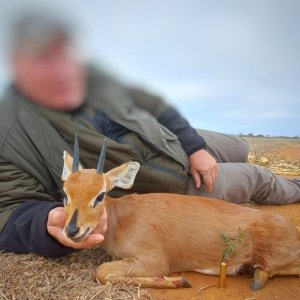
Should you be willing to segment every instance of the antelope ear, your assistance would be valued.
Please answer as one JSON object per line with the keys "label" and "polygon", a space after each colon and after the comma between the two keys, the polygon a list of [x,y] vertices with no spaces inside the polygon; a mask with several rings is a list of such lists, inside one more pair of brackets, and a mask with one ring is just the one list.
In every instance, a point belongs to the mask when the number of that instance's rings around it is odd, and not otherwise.
{"label": "antelope ear", "polygon": [[128,162],[118,167],[111,170],[105,174],[107,179],[107,185],[106,190],[107,192],[111,190],[115,187],[119,187],[125,189],[130,189],[133,185],[136,175],[139,171],[140,165],[138,162]]}
{"label": "antelope ear", "polygon": [[[62,181],[66,181],[69,176],[72,172],[73,157],[68,153],[65,151],[64,150],[63,156],[64,164],[62,173],[61,177]],[[80,164],[79,166],[79,170],[82,170],[82,166]]]}

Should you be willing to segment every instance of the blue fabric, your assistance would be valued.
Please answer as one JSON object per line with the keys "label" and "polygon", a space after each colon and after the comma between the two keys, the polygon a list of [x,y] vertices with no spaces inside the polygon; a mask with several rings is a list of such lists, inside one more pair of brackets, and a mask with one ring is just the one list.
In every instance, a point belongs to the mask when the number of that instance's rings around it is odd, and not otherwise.
{"label": "blue fabric", "polygon": [[84,110],[84,106],[82,106],[70,112],[71,114],[83,116],[82,117],[89,123],[100,133],[111,139],[117,141],[125,135],[133,131],[116,122],[110,119],[105,113],[101,111],[97,111],[93,113],[89,113]]}
{"label": "blue fabric", "polygon": [[61,244],[48,234],[47,227],[48,214],[54,207],[62,206],[62,202],[31,201],[33,202],[24,203],[15,210],[9,219],[0,236],[0,249],[9,252],[19,253],[17,254],[33,252],[46,257],[58,257],[63,256],[75,251],[75,249],[64,246]]}
{"label": "blue fabric", "polygon": [[125,135],[131,132],[130,130],[120,124],[113,121],[108,118],[105,113],[97,111],[94,118],[94,125],[97,130],[104,135],[116,141],[117,141]]}
{"label": "blue fabric", "polygon": [[206,149],[206,143],[203,137],[200,136],[194,128],[190,125],[188,121],[179,114],[174,108],[170,108],[170,109],[158,117],[158,121],[176,135],[181,143],[183,149],[184,149],[188,156],[201,149]]}

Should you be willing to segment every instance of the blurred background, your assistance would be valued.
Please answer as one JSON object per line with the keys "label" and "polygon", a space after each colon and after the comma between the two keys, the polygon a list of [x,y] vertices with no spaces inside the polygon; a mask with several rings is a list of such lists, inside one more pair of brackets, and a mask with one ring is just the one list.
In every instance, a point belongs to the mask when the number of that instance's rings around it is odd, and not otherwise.
{"label": "blurred background", "polygon": [[76,26],[79,41],[84,51],[86,58],[107,69],[125,82],[143,87],[162,96],[185,116],[194,127],[236,134],[260,134],[274,136],[300,136],[300,0],[233,0],[223,1],[211,0],[207,1],[195,0],[153,0],[149,1],[139,0],[69,0],[51,1],[7,0],[1,0],[0,21],[0,94],[2,94],[9,79],[9,69],[7,65],[6,31],[11,17],[15,11],[36,6],[58,11],[71,19]]}

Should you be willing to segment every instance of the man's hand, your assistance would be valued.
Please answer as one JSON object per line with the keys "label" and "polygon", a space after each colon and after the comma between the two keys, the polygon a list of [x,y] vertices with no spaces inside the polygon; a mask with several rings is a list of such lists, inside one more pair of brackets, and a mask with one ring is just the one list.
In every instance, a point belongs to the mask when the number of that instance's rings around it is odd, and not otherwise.
{"label": "man's hand", "polygon": [[65,246],[77,249],[91,248],[102,242],[104,239],[104,235],[107,229],[107,214],[105,209],[100,218],[97,227],[93,231],[86,239],[82,241],[77,243],[66,237],[67,236],[63,233],[63,229],[65,224],[65,213],[63,207],[56,207],[49,212],[48,216],[47,229],[49,234],[58,241]]}
{"label": "man's hand", "polygon": [[216,161],[207,151],[203,150],[198,150],[189,156],[190,163],[191,169],[192,174],[196,188],[200,189],[201,183],[201,179],[203,179],[207,192],[211,192],[214,183],[218,174],[218,166]]}

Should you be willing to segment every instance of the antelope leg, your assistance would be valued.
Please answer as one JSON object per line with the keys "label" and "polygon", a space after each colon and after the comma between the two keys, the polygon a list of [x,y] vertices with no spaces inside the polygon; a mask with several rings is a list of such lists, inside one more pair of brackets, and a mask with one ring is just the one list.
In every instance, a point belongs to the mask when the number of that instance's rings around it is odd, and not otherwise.
{"label": "antelope leg", "polygon": [[145,288],[187,288],[191,286],[183,276],[143,276],[143,275],[148,273],[144,271],[146,268],[141,263],[134,259],[127,258],[122,260],[105,263],[99,266],[98,267],[96,273],[96,279],[98,283],[104,284],[107,282],[117,283],[128,282],[138,285]]}

